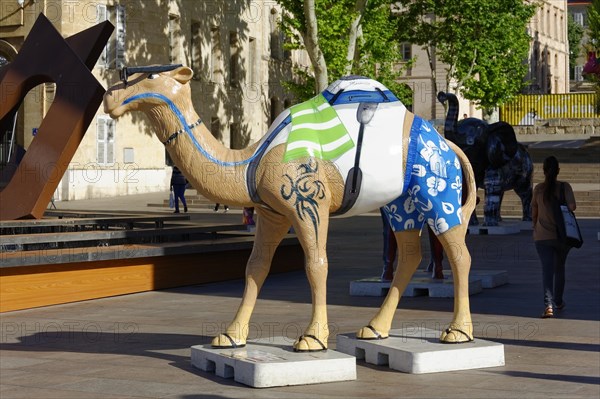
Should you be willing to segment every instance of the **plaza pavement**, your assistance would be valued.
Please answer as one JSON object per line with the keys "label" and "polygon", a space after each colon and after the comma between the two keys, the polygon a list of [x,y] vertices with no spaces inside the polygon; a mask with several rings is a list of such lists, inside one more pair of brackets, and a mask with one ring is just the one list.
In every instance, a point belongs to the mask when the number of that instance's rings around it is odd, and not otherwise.
{"label": "plaza pavement", "polygon": [[[600,218],[580,220],[585,243],[581,249],[572,251],[567,261],[566,308],[554,319],[542,319],[541,270],[529,230],[506,236],[468,236],[468,243],[473,259],[472,268],[480,270],[508,270],[509,284],[471,296],[475,337],[504,343],[506,366],[485,369],[416,375],[405,374],[359,361],[357,365],[358,380],[315,385],[253,389],[193,368],[190,364],[190,346],[205,343],[233,317],[243,290],[242,280],[164,290],[0,314],[0,398],[329,398],[599,398],[600,393]],[[368,322],[383,298],[349,297],[349,281],[379,275],[381,261],[381,229],[378,214],[331,221],[328,250],[329,255],[328,306],[332,333],[329,344],[335,350],[335,333],[353,332]],[[290,345],[309,320],[311,306],[308,282],[302,271],[269,276],[263,288],[251,324],[250,337],[281,335],[289,337]],[[392,328],[421,326],[442,329],[452,317],[452,299],[417,297],[401,300]],[[58,209],[170,212],[162,208],[147,208],[145,204],[158,202],[167,197],[167,192],[97,200],[57,202]],[[216,214],[207,208],[190,212],[193,220],[239,223],[241,218],[239,210]]]}

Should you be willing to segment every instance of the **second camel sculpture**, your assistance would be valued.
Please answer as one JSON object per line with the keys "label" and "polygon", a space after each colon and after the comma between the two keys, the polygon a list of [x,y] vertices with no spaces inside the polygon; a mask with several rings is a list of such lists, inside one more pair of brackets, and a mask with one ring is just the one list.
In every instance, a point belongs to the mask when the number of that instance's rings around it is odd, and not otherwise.
{"label": "second camel sculpture", "polygon": [[[105,112],[115,119],[129,111],[142,111],[148,116],[174,162],[198,191],[213,202],[255,208],[259,216],[253,250],[247,264],[244,294],[236,315],[224,332],[213,339],[213,347],[240,347],[246,344],[249,323],[259,292],[269,271],[274,250],[292,225],[305,253],[305,266],[312,293],[312,320],[293,345],[295,351],[318,351],[327,349],[329,334],[326,304],[326,280],[328,272],[326,249],[329,215],[351,216],[383,207],[392,224],[397,242],[404,254],[398,258],[397,270],[384,303],[368,325],[357,331],[358,339],[387,339],[401,295],[421,261],[420,231],[426,221],[437,234],[450,260],[455,284],[454,315],[449,327],[441,333],[441,341],[454,344],[473,340],[469,300],[468,276],[471,260],[465,241],[468,220],[475,206],[475,180],[467,159],[461,150],[438,134],[429,123],[414,115],[386,88],[377,81],[360,77],[347,77],[335,82],[314,99],[286,110],[275,120],[267,133],[260,141],[242,150],[229,150],[210,133],[193,108],[189,82],[194,74],[190,68],[178,65],[128,67],[122,70],[122,81],[109,88],[104,99]],[[467,192],[465,203],[461,205],[462,188]]]}

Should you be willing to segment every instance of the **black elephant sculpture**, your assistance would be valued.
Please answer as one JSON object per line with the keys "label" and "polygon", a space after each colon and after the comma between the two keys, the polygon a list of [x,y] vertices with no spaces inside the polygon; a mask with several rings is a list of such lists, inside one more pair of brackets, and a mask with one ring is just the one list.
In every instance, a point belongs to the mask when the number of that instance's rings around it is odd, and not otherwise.
{"label": "black elephant sculpture", "polygon": [[[516,136],[512,126],[505,122],[498,122],[491,124],[476,118],[468,118],[458,121],[459,109],[459,103],[457,97],[451,93],[439,92],[437,97],[442,104],[448,102],[448,109],[444,129],[444,136],[459,146],[467,156],[473,167],[477,187],[485,190],[484,207],[484,226],[497,226],[501,219],[500,208],[504,192],[513,189],[520,198],[522,205],[522,220],[531,221],[532,180],[533,170],[533,163],[526,147],[517,142]],[[475,211],[470,224],[479,224]]]}

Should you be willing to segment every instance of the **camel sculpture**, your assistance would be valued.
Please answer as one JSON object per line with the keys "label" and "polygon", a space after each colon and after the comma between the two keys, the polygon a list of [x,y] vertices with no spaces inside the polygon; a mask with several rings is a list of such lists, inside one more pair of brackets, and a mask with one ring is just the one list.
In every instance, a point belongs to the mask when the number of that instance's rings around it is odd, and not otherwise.
{"label": "camel sculpture", "polygon": [[[467,158],[458,147],[446,141],[425,121],[407,111],[391,92],[374,80],[357,77],[338,80],[315,99],[284,111],[273,123],[265,137],[246,149],[232,150],[225,147],[210,133],[193,108],[189,82],[193,74],[190,68],[178,65],[123,68],[122,81],[109,88],[104,99],[104,110],[114,119],[127,112],[140,111],[148,116],[174,162],[198,191],[214,202],[255,208],[259,216],[254,247],[247,264],[244,294],[236,315],[224,332],[213,339],[212,346],[219,348],[234,348],[246,345],[249,322],[260,290],[269,271],[274,250],[292,225],[304,250],[306,271],[312,294],[312,318],[301,336],[292,344],[295,351],[326,351],[329,335],[326,302],[326,281],[328,270],[326,249],[329,215],[357,215],[384,206],[392,224],[399,247],[413,249],[399,257],[396,274],[384,303],[368,325],[356,332],[359,339],[383,339],[388,337],[393,317],[402,293],[420,262],[420,230],[426,221],[438,235],[451,263],[455,286],[454,315],[449,327],[441,333],[441,342],[456,343],[473,341],[468,291],[468,276],[471,259],[465,243],[467,224],[475,205],[475,182]],[[460,200],[462,188],[467,191],[467,200],[461,207]]]}

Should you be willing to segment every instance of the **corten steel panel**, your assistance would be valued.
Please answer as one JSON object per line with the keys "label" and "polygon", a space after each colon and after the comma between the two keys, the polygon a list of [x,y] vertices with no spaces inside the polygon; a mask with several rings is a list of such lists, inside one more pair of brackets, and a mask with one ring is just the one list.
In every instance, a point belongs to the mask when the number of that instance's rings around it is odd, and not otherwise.
{"label": "corten steel panel", "polygon": [[0,194],[0,221],[24,218],[41,218],[97,110],[106,91],[90,72],[115,28],[107,21],[64,40],[45,16],[40,15],[14,61],[1,70],[0,77],[0,120],[21,102],[29,90],[42,83],[55,82],[57,87],[54,101],[38,130],[37,134],[11,180]]}

